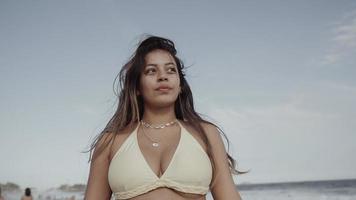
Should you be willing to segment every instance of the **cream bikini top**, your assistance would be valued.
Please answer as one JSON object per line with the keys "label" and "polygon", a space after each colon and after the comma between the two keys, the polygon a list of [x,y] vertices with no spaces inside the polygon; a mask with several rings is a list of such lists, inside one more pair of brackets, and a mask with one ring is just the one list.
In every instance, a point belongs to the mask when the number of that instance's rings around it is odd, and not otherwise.
{"label": "cream bikini top", "polygon": [[174,154],[167,168],[160,178],[152,170],[146,161],[138,145],[137,132],[139,125],[136,128],[127,138],[111,160],[108,173],[108,180],[112,191],[116,199],[129,199],[148,192],[160,187],[166,187],[180,192],[198,194],[206,194],[209,190],[209,186],[212,176],[212,169],[209,157],[198,142],[178,121],[180,128],[180,139]]}

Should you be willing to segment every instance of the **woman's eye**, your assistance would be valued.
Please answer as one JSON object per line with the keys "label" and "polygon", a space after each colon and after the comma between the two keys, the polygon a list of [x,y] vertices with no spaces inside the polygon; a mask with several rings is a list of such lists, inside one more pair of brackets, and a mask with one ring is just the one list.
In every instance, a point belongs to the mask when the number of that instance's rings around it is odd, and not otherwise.
{"label": "woman's eye", "polygon": [[151,69],[147,69],[145,72],[145,74],[151,74],[155,72],[155,69],[153,68],[149,68]]}
{"label": "woman's eye", "polygon": [[176,72],[176,70],[173,66],[172,68],[169,68],[168,71],[174,73]]}

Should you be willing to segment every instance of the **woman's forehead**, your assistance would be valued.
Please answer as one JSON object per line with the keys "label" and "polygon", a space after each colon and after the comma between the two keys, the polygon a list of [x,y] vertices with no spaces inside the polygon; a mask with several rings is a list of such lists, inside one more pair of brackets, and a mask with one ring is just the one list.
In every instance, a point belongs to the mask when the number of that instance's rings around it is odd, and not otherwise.
{"label": "woman's forehead", "polygon": [[172,55],[168,52],[164,50],[157,49],[157,50],[152,51],[148,53],[145,57],[146,66],[148,64],[162,64],[171,63],[175,63],[175,61]]}

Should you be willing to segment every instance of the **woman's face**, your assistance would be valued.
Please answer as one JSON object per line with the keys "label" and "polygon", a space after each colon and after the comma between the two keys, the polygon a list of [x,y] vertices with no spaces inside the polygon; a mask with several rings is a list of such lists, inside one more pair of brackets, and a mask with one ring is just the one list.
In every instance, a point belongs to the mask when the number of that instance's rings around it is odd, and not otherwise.
{"label": "woman's face", "polygon": [[148,53],[145,57],[145,65],[140,77],[140,87],[139,91],[143,98],[146,105],[162,107],[168,106],[174,103],[180,91],[180,82],[179,75],[176,63],[174,59],[169,52],[162,50],[155,50]]}

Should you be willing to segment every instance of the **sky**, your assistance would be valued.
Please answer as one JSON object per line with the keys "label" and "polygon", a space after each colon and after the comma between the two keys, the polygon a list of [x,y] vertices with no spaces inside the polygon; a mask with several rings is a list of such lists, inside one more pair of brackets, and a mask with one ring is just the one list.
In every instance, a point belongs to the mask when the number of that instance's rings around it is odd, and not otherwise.
{"label": "sky", "polygon": [[248,174],[234,177],[237,184],[252,183],[356,178],[356,160],[354,154],[356,150],[356,55],[356,12],[356,2],[351,0],[279,1],[175,1],[118,1],[68,1],[20,1],[0,0],[0,183],[13,182],[25,187],[50,188],[65,184],[86,183],[89,169],[87,149],[92,140],[105,126],[116,108],[116,100],[112,86],[115,76],[131,55],[144,34],[151,34],[169,38],[175,42],[178,52],[186,67],[187,79],[193,92],[194,101],[197,111],[222,128],[230,140],[229,151],[237,161],[239,170],[251,170]]}

